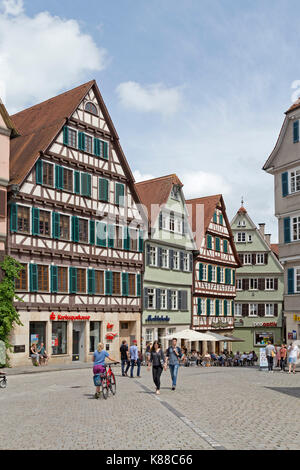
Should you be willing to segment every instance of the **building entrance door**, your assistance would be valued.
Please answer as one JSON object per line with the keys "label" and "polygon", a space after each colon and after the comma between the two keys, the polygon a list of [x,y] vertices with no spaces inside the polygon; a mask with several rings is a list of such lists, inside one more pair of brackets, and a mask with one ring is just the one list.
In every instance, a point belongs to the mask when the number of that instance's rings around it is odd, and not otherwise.
{"label": "building entrance door", "polygon": [[75,361],[84,361],[85,349],[85,345],[84,336],[85,326],[84,322],[74,322],[73,325],[73,341],[72,356],[72,360]]}

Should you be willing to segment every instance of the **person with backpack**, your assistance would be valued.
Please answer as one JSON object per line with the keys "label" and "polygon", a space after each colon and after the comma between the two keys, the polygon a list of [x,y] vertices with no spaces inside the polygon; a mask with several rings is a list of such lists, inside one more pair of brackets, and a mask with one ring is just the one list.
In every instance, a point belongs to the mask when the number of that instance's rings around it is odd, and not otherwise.
{"label": "person with backpack", "polygon": [[152,370],[153,380],[156,387],[156,394],[159,395],[160,393],[160,379],[163,369],[167,370],[166,369],[166,363],[163,351],[161,348],[161,346],[157,340],[155,340],[151,349],[149,361],[148,359],[148,372],[150,369],[150,365],[152,362]]}
{"label": "person with backpack", "polygon": [[178,371],[180,362],[181,357],[182,358],[183,354],[181,350],[177,345],[177,339],[173,337],[171,346],[167,348],[167,359],[169,366],[172,382],[172,390],[175,391],[176,387]]}

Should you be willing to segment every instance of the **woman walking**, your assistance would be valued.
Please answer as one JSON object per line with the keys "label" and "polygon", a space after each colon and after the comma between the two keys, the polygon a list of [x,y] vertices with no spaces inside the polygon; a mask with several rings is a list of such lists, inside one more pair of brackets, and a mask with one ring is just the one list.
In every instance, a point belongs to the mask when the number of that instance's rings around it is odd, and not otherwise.
{"label": "woman walking", "polygon": [[160,380],[161,374],[164,368],[166,371],[166,366],[164,354],[158,341],[156,340],[153,344],[150,354],[150,357],[148,361],[148,372],[150,369],[150,363],[152,363],[152,368],[153,380],[156,387],[156,394],[159,395],[160,393]]}

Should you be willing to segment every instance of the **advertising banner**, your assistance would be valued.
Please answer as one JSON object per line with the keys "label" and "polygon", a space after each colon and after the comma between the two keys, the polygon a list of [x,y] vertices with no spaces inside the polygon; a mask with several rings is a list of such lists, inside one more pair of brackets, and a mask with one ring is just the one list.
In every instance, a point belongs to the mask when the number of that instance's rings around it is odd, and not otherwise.
{"label": "advertising banner", "polygon": [[260,369],[264,369],[268,368],[268,363],[266,355],[266,348],[261,348],[260,351]]}

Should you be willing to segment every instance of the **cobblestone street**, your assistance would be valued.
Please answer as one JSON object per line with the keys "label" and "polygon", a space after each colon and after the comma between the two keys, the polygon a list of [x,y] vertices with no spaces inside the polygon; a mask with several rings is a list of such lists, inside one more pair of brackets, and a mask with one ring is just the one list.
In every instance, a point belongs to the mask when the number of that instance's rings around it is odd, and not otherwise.
{"label": "cobblestone street", "polygon": [[91,369],[79,369],[21,375],[9,375],[7,389],[0,389],[0,449],[179,449],[300,449],[300,372],[295,375],[282,374],[277,371],[271,374],[250,368],[181,368],[176,392],[171,392],[169,371],[162,373],[161,396],[154,395],[151,373],[143,366],[141,379],[121,377],[117,366],[117,395],[106,400],[93,398],[94,391]]}

